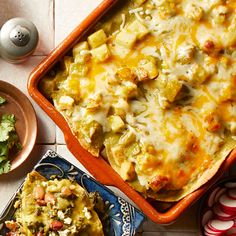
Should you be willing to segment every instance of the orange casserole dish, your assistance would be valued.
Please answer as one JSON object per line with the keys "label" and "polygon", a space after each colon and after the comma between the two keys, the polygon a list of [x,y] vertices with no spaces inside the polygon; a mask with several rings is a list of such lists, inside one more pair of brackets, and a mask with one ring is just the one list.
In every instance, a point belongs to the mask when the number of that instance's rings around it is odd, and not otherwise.
{"label": "orange casserole dish", "polygon": [[[39,90],[38,85],[41,80],[52,68],[81,38],[95,22],[115,1],[104,1],[92,14],[65,39],[63,43],[56,48],[31,74],[29,82],[29,93],[48,114],[63,131],[67,145],[70,150],[91,173],[103,184],[115,186],[121,190],[135,202],[142,210],[147,215],[155,222],[165,224],[173,221],[191,204],[201,196],[204,192],[215,180],[216,176],[207,182],[207,180],[215,174],[220,166],[222,167],[218,177],[228,168],[235,158],[234,151],[225,161],[225,156],[210,167],[206,175],[191,191],[185,191],[185,195],[180,192],[180,197],[173,198],[173,193],[178,185],[173,185],[175,177],[173,178],[171,183],[169,175],[161,176],[161,184],[156,185],[156,176],[149,186],[152,191],[145,192],[144,196],[166,201],[164,197],[156,197],[153,191],[157,192],[163,187],[164,191],[170,190],[170,194],[163,193],[159,193],[160,196],[164,196],[169,195],[167,201],[180,200],[173,204],[163,213],[160,206],[152,201],[146,200],[140,195],[126,184],[122,179],[128,180],[134,188],[138,185],[131,182],[127,173],[122,176],[122,172],[115,168],[122,178],[114,171],[104,159],[100,157],[95,157],[90,154],[98,155],[95,149],[89,149],[83,141],[82,146],[89,150],[90,153],[81,147],[80,143],[71,130],[66,121],[62,116]],[[132,78],[132,82],[126,83],[127,88],[131,85],[135,87],[134,80],[138,83],[146,83],[147,79],[152,81],[148,82],[153,88],[153,83],[160,81],[165,80],[164,71],[168,71],[168,60],[162,63],[160,73],[155,67],[158,63],[150,56],[141,60],[139,67],[132,71],[127,67],[119,69],[116,75],[122,80],[127,78],[127,72]],[[180,90],[184,90],[185,84],[190,84],[194,88],[200,84],[205,83],[211,72],[203,71],[202,67],[196,64],[192,65],[193,71],[190,71],[186,74],[197,73],[197,81],[191,81],[188,76],[181,78],[181,82],[173,79],[169,82],[164,84],[165,88],[169,86],[170,90],[163,94],[165,100],[161,104],[161,108],[167,109],[173,105],[176,101],[180,103],[176,98]],[[127,48],[121,53],[126,53],[126,49],[133,46],[136,41],[148,36],[149,44],[153,40],[148,35],[148,28],[142,23],[142,19],[139,18],[126,27],[123,21],[120,32],[114,36],[116,42]],[[108,59],[113,44],[107,46],[106,42],[106,35],[100,30],[88,38],[91,49],[92,56],[96,59],[96,63],[102,62]],[[177,59],[179,67],[183,68],[190,67],[190,62],[195,50],[191,44],[185,45],[180,43]],[[162,22],[175,14],[172,1],[162,1],[169,4],[169,6],[159,6],[156,8],[161,10],[157,18],[160,17]],[[120,133],[123,132],[124,126],[122,119],[116,114],[110,116],[108,122],[111,122],[111,131]],[[207,133],[221,130],[221,126],[212,114],[210,118],[208,113],[205,118],[207,125]],[[196,11],[196,5],[191,5],[186,7],[191,9],[191,15],[187,9],[185,17],[199,21],[203,14],[203,10],[199,5]],[[207,47],[211,44],[213,48],[216,44],[208,39],[203,44],[199,46],[204,53],[202,57],[213,58],[213,52]],[[74,99],[64,95],[61,103],[64,107]],[[193,153],[192,156],[198,151],[198,147],[193,148],[193,144],[185,144],[192,147],[186,151]],[[136,17],[142,7],[130,10]],[[159,47],[161,55],[166,53],[168,45],[164,48]],[[214,23],[222,20],[222,18],[213,17]],[[193,193],[187,194],[205,183],[207,183]],[[196,140],[196,137],[191,136],[189,140]],[[182,43],[188,40],[181,38]],[[221,6],[212,6],[217,9]],[[221,95],[228,98],[228,92],[227,95]],[[54,101],[54,105],[60,108]],[[145,14],[149,13],[146,9]],[[149,22],[152,19],[147,18]],[[187,160],[190,157],[188,153]],[[200,54],[197,58],[201,58]],[[141,1],[143,3],[148,1]]]}

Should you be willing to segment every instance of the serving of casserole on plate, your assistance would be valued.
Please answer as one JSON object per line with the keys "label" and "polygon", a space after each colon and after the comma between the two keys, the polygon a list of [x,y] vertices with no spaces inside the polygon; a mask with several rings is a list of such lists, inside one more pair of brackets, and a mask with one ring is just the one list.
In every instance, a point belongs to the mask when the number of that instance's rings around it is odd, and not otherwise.
{"label": "serving of casserole on plate", "polygon": [[49,150],[35,167],[33,171],[28,174],[24,182],[10,201],[8,205],[0,216],[0,235],[85,235],[98,235],[113,236],[117,235],[122,236],[128,235],[133,236],[137,232],[140,225],[145,218],[143,214],[123,199],[117,196],[110,190],[97,182],[92,178],[53,151]]}
{"label": "serving of casserole on plate", "polygon": [[[94,156],[102,156],[121,177],[126,182],[145,197],[168,202],[178,201],[204,184],[214,175],[235,146],[236,124],[236,26],[235,1],[215,0],[211,1],[131,0],[119,3],[112,13],[107,15],[99,22],[75,45],[76,39],[89,23],[89,19],[68,38],[55,52],[51,55],[50,62],[46,60],[30,77],[29,89],[32,96],[47,111],[48,102],[39,100],[43,98],[42,94],[49,99],[66,120],[75,137],[79,140],[81,146]],[[62,60],[55,66],[51,66],[57,62],[55,55]],[[56,121],[56,116],[48,111],[49,115]],[[36,89],[39,81],[40,94]],[[71,52],[62,57],[72,47]]]}
{"label": "serving of casserole on plate", "polygon": [[[10,230],[10,235],[14,234],[23,235],[41,235],[45,234],[54,235],[58,233],[63,235],[73,235],[79,232],[82,234],[95,235],[104,235],[103,233],[102,224],[95,210],[96,206],[95,202],[99,202],[99,197],[97,198],[94,193],[88,194],[86,192],[80,185],[67,179],[56,179],[48,180],[36,171],[34,171],[26,176],[27,178],[22,189],[22,193],[19,194],[18,199],[14,205],[16,209],[14,216],[16,218],[5,222],[6,227]],[[101,198],[101,208],[105,207]]]}

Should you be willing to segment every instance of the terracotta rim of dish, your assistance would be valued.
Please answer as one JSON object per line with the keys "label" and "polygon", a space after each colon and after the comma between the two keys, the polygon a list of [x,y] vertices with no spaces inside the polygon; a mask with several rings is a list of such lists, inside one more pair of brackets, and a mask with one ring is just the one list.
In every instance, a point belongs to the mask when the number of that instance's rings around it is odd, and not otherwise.
{"label": "terracotta rim of dish", "polygon": [[22,164],[29,156],[35,144],[37,135],[37,121],[35,112],[33,107],[26,95],[13,85],[3,81],[0,81],[0,92],[6,96],[7,96],[7,102],[10,104],[6,104],[3,113],[7,113],[14,114],[16,118],[16,129],[22,145],[22,149],[15,155],[11,162],[11,167],[10,172],[14,170]]}
{"label": "terracotta rim of dish", "polygon": [[109,165],[102,157],[97,158],[93,156],[80,146],[79,142],[71,131],[67,123],[63,117],[39,90],[38,87],[39,80],[67,53],[90,28],[114,5],[117,0],[104,0],[80,25],[76,27],[74,31],[56,48],[51,52],[49,56],[42,61],[34,70],[29,77],[28,88],[29,93],[32,97],[51,118],[60,128],[64,134],[67,146],[71,152],[85,167],[95,178],[103,184],[110,186],[115,186],[125,193],[153,222],[160,224],[169,224],[174,222],[182,213],[202,196],[206,191],[236,160],[236,149],[231,153],[221,166],[220,169],[215,176],[199,189],[185,197],[170,208],[170,209],[163,213],[159,211],[153,206],[137,192],[130,187]]}

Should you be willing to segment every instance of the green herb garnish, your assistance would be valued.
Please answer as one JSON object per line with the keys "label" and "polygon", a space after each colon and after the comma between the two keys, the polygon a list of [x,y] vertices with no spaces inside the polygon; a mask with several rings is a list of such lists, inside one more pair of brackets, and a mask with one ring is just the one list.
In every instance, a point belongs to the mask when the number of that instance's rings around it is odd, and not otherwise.
{"label": "green herb garnish", "polygon": [[[9,158],[9,154],[12,150],[16,150],[17,151],[21,149],[21,145],[19,141],[19,138],[16,132],[15,127],[15,121],[16,123],[15,116],[12,114],[5,114],[1,116],[0,127],[0,174],[6,173],[10,171],[10,167],[11,167]],[[2,99],[0,97],[0,105],[1,103]]]}
{"label": "green herb garnish", "polygon": [[4,98],[0,96],[0,105],[4,104],[6,102],[6,98],[5,100]]}

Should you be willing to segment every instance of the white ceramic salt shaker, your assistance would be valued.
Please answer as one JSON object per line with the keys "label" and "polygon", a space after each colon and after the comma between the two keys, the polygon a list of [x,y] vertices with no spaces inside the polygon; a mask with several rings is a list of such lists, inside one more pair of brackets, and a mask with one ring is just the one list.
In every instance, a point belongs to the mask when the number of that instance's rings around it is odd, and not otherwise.
{"label": "white ceramic salt shaker", "polygon": [[0,53],[1,57],[11,63],[20,63],[26,60],[34,51],[37,45],[38,41],[38,33],[37,29],[34,24],[30,21],[23,18],[14,18],[9,20],[2,26],[2,27],[0,31]]}

